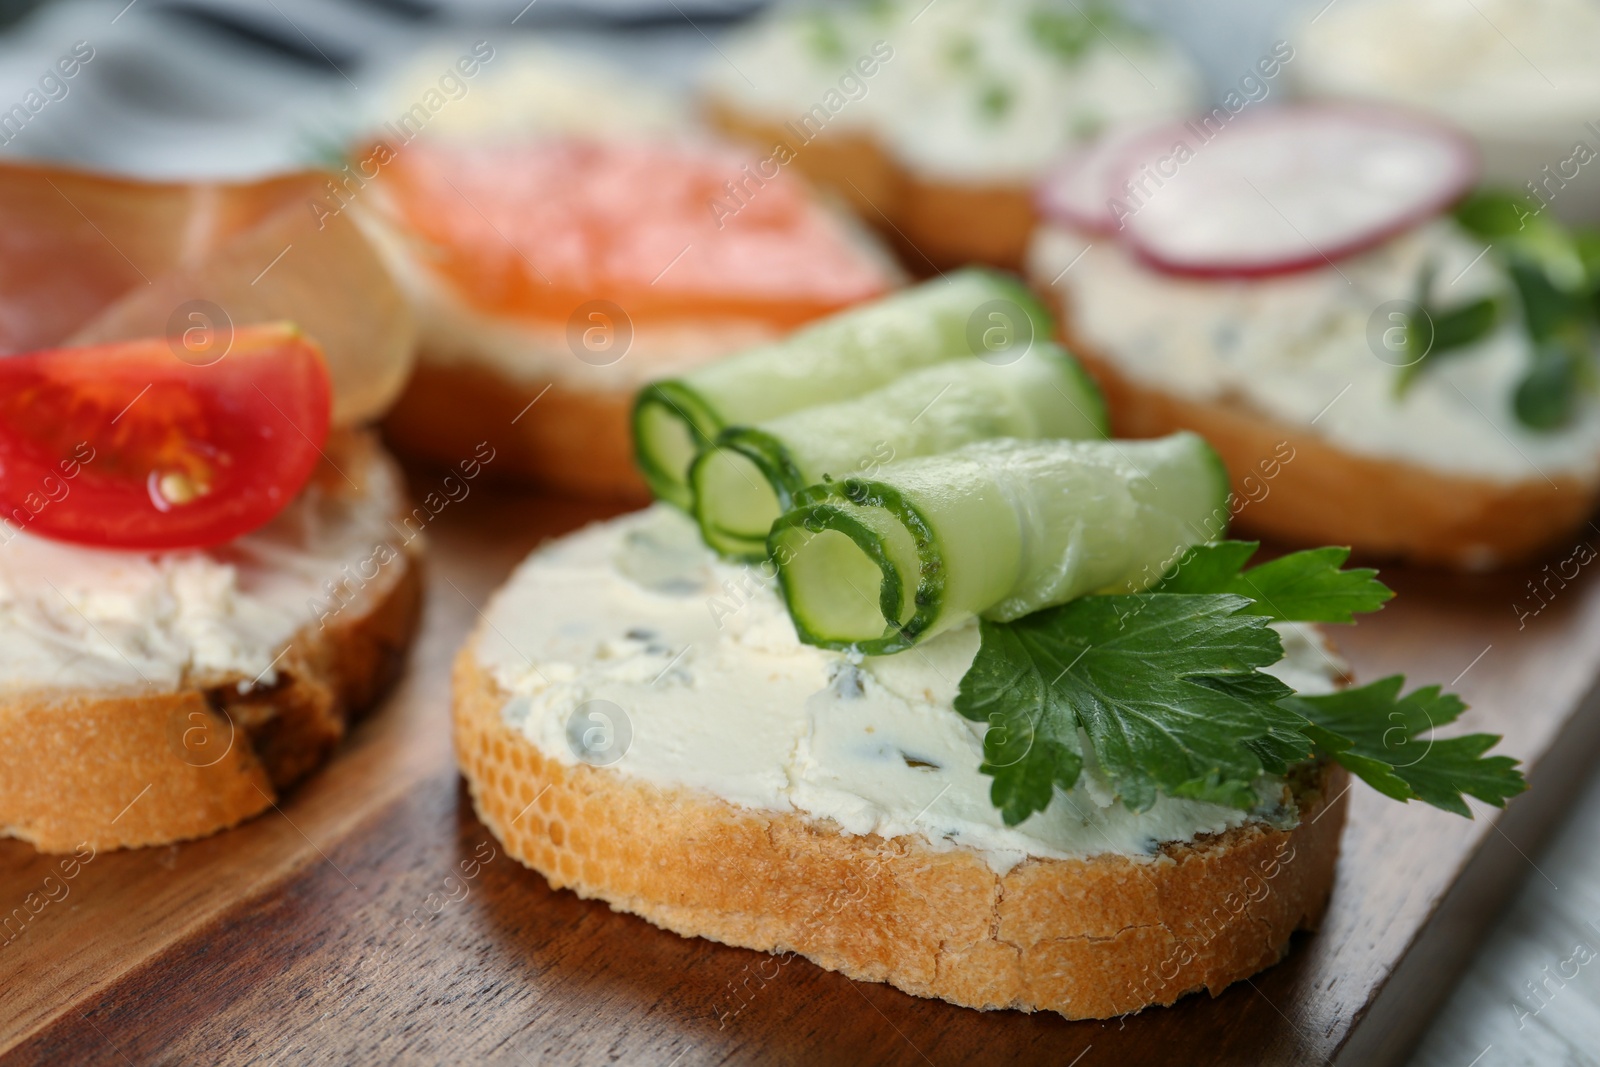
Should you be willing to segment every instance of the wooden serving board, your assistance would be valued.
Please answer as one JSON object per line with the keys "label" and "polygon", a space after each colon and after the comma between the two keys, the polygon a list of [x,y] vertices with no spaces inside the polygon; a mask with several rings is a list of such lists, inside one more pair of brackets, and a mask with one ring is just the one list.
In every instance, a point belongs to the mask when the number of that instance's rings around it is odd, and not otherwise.
{"label": "wooden serving board", "polygon": [[[798,958],[778,968],[763,954],[680,937],[561,891],[509,858],[475,817],[453,766],[448,727],[449,662],[487,597],[528,549],[605,513],[596,506],[475,490],[433,524],[425,623],[405,676],[386,703],[360,725],[332,763],[271,812],[236,830],[191,844],[95,856],[13,941],[0,946],[0,1049],[12,1063],[283,1062],[449,1062],[694,1065],[725,1062],[950,1064],[1043,1062],[1063,1065],[1385,1063],[1399,1059],[1426,1023],[1497,908],[1520,879],[1541,876],[1527,857],[1584,775],[1600,741],[1594,684],[1600,659],[1600,587],[1580,577],[1518,628],[1530,572],[1479,578],[1390,570],[1384,576],[1401,594],[1387,610],[1335,636],[1361,679],[1403,670],[1415,680],[1454,682],[1473,705],[1462,725],[1506,734],[1504,749],[1525,758],[1535,787],[1506,810],[1467,821],[1419,805],[1399,806],[1356,785],[1333,902],[1320,934],[1299,936],[1287,961],[1213,999],[1202,995],[1119,1021],[1070,1023],[1050,1013],[976,1012],[823,971]],[[19,842],[0,842],[0,912],[20,904],[59,864]],[[736,986],[744,1009],[719,1023]]]}

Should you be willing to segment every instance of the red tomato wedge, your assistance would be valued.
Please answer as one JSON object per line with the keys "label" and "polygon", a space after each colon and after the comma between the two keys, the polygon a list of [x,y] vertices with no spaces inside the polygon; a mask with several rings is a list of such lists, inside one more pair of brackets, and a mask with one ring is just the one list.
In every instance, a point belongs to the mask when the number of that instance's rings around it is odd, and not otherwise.
{"label": "red tomato wedge", "polygon": [[89,347],[55,349],[0,358],[0,517],[27,533],[99,547],[157,550],[208,547],[262,527],[295,497],[313,472],[330,425],[331,386],[320,349],[288,325],[241,328],[221,358],[200,365],[179,340],[161,338]]}
{"label": "red tomato wedge", "polygon": [[470,304],[494,314],[564,321],[578,306],[597,298],[617,303],[634,321],[729,316],[791,326],[882,294],[894,285],[889,268],[817,200],[807,184],[772,160],[758,161],[726,147],[555,140],[509,145],[414,144],[395,154],[382,171],[388,206],[400,225],[432,246],[434,266]]}

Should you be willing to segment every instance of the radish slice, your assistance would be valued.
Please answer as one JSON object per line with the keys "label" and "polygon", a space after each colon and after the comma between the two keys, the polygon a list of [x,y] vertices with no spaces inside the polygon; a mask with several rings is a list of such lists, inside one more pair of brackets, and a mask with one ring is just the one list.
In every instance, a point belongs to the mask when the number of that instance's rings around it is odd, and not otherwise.
{"label": "radish slice", "polygon": [[1125,164],[1129,148],[1138,144],[1160,127],[1141,124],[1104,134],[1092,142],[1067,153],[1036,189],[1036,205],[1041,215],[1094,234],[1109,235],[1119,229],[1119,219],[1112,214],[1110,204],[1119,194],[1117,184],[1125,177]]}
{"label": "radish slice", "polygon": [[1343,106],[1274,107],[1235,119],[1218,132],[1191,121],[1154,131],[1127,148],[1118,169],[1111,209],[1135,252],[1151,266],[1170,273],[1212,277],[1252,277],[1315,268],[1365,250],[1440,213],[1475,184],[1479,163],[1470,142],[1449,128],[1408,113]]}

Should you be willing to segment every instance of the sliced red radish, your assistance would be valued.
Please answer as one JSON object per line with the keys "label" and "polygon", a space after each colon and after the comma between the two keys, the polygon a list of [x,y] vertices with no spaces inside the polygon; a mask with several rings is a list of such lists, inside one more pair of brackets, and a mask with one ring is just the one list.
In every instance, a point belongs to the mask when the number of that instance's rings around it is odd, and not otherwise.
{"label": "sliced red radish", "polygon": [[1471,188],[1478,176],[1478,160],[1470,141],[1450,128],[1407,112],[1338,105],[1272,107],[1236,117],[1219,129],[1194,120],[1153,131],[1126,148],[1111,184],[1109,214],[1118,221],[1130,246],[1149,265],[1172,274],[1215,277],[1252,277],[1315,268],[1368,249],[1440,213]]}
{"label": "sliced red radish", "polygon": [[1124,167],[1128,149],[1154,131],[1150,125],[1142,124],[1110,132],[1064,156],[1037,188],[1036,203],[1041,215],[1091,233],[1109,235],[1119,228],[1119,220],[1113,216],[1110,204],[1120,194],[1116,186],[1125,176]]}

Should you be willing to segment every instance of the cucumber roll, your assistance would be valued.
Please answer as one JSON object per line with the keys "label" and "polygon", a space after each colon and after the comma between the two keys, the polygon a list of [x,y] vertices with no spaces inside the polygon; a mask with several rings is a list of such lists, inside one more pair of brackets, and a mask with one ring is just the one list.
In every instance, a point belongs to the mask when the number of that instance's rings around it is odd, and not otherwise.
{"label": "cucumber roll", "polygon": [[867,475],[893,460],[945,452],[985,438],[1105,438],[1107,432],[1104,404],[1095,386],[1067,351],[1050,342],[1037,342],[1030,351],[1005,364],[965,356],[910,373],[857,399],[803,409],[753,426],[731,426],[719,434],[713,447],[701,451],[691,467],[693,510],[706,542],[727,557],[764,559],[771,526],[803,488],[831,479]]}
{"label": "cucumber roll", "polygon": [[729,425],[755,423],[807,407],[855,397],[910,372],[954,357],[974,354],[998,364],[1006,362],[1052,334],[1051,317],[1019,282],[1003,274],[968,268],[906,290],[888,298],[831,316],[783,339],[645,387],[634,404],[633,425],[637,462],[655,496],[686,509],[690,507],[689,467],[696,454]]}
{"label": "cucumber roll", "polygon": [[821,647],[881,654],[896,652],[976,616],[1005,621],[1094,592],[1139,592],[1155,582],[1185,548],[1220,537],[1227,514],[1228,477],[1214,451],[1198,436],[1185,432],[1148,441],[1027,441],[995,439],[889,465],[875,478],[849,478],[805,489],[773,527],[768,543],[788,607],[802,641]]}

